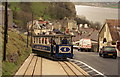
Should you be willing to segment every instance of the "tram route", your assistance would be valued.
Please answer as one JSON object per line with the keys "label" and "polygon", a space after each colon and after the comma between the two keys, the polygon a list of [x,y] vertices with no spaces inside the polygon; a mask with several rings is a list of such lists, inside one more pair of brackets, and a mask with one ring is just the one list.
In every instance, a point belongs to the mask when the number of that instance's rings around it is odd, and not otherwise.
{"label": "tram route", "polygon": [[91,76],[84,71],[78,67],[78,66],[71,62],[67,61],[60,62],[59,60],[59,63],[62,67],[69,77],[82,77],[80,76],[85,77],[89,77]]}
{"label": "tram route", "polygon": [[82,77],[80,76],[85,77],[90,75],[87,73],[75,64],[71,62],[67,61],[56,61],[50,60],[46,58],[43,58],[39,56],[34,55],[36,54],[31,54],[26,60],[20,68],[16,73],[14,77],[27,77],[25,76],[34,77],[42,77],[40,76],[44,77],[53,75],[55,76],[56,75],[67,77]]}

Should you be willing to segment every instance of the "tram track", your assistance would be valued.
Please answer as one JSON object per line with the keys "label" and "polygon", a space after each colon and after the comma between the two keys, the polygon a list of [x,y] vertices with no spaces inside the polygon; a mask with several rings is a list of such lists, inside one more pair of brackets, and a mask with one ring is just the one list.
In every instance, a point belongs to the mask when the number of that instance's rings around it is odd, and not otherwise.
{"label": "tram track", "polygon": [[82,77],[80,76],[85,77],[91,77],[88,75],[82,70],[83,71],[82,73],[80,69],[76,69],[78,68],[72,63],[68,61],[60,61],[58,62],[67,74],[69,77]]}

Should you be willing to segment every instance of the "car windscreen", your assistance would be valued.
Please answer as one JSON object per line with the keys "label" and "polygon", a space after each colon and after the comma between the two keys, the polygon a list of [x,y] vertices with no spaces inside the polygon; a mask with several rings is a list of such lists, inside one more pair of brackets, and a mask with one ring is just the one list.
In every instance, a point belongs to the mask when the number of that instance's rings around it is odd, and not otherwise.
{"label": "car windscreen", "polygon": [[110,52],[115,51],[117,50],[114,48],[104,48],[104,51],[112,51]]}

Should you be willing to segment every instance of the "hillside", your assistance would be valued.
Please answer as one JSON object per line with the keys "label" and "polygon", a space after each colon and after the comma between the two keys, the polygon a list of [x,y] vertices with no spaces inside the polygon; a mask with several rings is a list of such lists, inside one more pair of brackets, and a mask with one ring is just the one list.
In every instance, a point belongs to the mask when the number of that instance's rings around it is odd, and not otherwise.
{"label": "hillside", "polygon": [[8,34],[8,39],[7,48],[7,52],[6,50],[7,54],[6,53],[7,57],[7,61],[4,61],[2,65],[2,75],[5,75],[3,76],[8,75],[14,75],[14,74],[18,69],[21,65],[31,52],[32,51],[30,45],[28,49],[26,46],[26,36],[22,34],[18,34],[18,33],[14,31],[16,30],[9,29]]}
{"label": "hillside", "polygon": [[66,17],[70,18],[75,17],[76,13],[75,11],[75,7],[73,3],[67,2],[29,2],[25,3],[21,2],[18,3],[12,2],[9,4],[9,8],[12,9],[14,18],[14,22],[20,27],[25,28],[27,27],[25,26],[27,22],[28,21],[32,20],[32,12],[33,14],[34,19],[35,19],[41,16],[45,19],[48,20],[60,20],[65,18]]}

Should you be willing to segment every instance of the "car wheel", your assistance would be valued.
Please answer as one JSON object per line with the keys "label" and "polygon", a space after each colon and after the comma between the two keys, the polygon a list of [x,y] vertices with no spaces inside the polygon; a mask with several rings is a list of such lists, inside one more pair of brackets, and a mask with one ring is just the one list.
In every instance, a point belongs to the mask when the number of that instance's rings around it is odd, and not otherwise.
{"label": "car wheel", "polygon": [[99,56],[102,57],[102,55],[103,54],[99,53]]}
{"label": "car wheel", "polygon": [[113,56],[114,59],[118,58],[116,57],[118,56]]}

